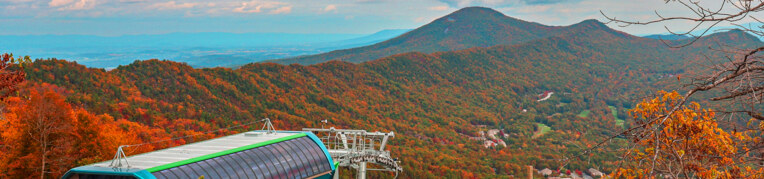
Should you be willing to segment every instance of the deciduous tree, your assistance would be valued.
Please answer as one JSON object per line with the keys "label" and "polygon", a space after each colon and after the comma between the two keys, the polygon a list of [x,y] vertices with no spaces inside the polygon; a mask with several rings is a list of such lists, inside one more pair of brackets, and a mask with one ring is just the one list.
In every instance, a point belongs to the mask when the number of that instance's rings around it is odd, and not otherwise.
{"label": "deciduous tree", "polygon": [[[646,100],[638,104],[636,108],[631,111],[639,127],[631,129],[626,135],[634,147],[626,150],[624,157],[627,161],[622,164],[622,169],[615,173],[615,177],[635,177],[642,178],[654,176],[667,176],[673,178],[753,178],[762,177],[764,170],[752,167],[746,158],[751,157],[749,145],[757,140],[751,131],[724,131],[718,124],[715,118],[715,111],[708,109],[702,109],[699,104],[694,102],[683,106],[673,106],[683,98],[676,92],[660,92],[660,96],[650,100]],[[656,118],[662,120],[651,120]]]}
{"label": "deciduous tree", "polygon": [[30,87],[27,94],[21,95],[24,97],[11,97],[6,100],[7,112],[3,113],[5,119],[0,121],[0,128],[13,130],[3,130],[0,134],[0,144],[4,145],[0,150],[0,178],[54,178],[60,176],[69,169],[76,166],[102,161],[108,159],[119,145],[141,143],[137,135],[123,130],[115,120],[110,115],[94,115],[82,109],[73,108],[55,86],[44,84]]}
{"label": "deciduous tree", "polygon": [[[662,92],[659,97],[641,103],[633,111],[638,124],[620,134],[630,139],[632,148],[626,149],[627,160],[623,169],[616,176],[652,177],[666,175],[673,177],[730,178],[762,178],[762,159],[764,144],[761,137],[764,132],[762,109],[762,101],[764,97],[764,57],[760,54],[764,50],[764,46],[750,47],[741,47],[736,44],[720,44],[708,47],[711,51],[727,53],[725,56],[705,56],[711,64],[706,64],[708,69],[699,69],[697,74],[691,74],[685,94]],[[678,49],[694,45],[701,37],[720,25],[733,25],[732,29],[764,37],[764,32],[761,27],[748,26],[740,23],[753,22],[764,23],[759,16],[764,9],[764,0],[733,0],[711,1],[665,0],[666,3],[674,3],[686,8],[690,15],[686,16],[664,16],[656,11],[657,19],[645,21],[632,21],[606,16],[611,22],[624,26],[676,22],[692,23],[691,28],[679,30],[667,28],[669,32],[675,35],[689,36],[691,40],[677,41],[662,40],[667,45]],[[701,109],[699,104],[687,102],[693,97],[698,97],[701,92],[718,106],[712,110]],[[729,121],[728,130],[723,130],[717,122],[722,119]],[[740,125],[738,121],[743,121],[751,119],[746,125]],[[686,78],[677,76],[678,81]]]}

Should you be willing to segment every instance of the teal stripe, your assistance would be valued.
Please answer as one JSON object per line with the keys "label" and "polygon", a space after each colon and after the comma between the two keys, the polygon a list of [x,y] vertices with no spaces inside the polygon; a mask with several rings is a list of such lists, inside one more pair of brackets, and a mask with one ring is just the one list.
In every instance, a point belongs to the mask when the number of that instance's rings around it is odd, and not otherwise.
{"label": "teal stripe", "polygon": [[317,144],[322,150],[327,159],[331,166],[332,171],[333,173],[335,169],[336,171],[336,165],[333,160],[326,147],[323,143],[316,135],[311,132],[305,132],[309,138],[313,140],[313,142]]}
{"label": "teal stripe", "polygon": [[164,170],[180,166],[186,165],[192,163],[217,157],[227,155],[238,152],[251,149],[268,145],[289,140],[301,137],[309,136],[304,133],[299,133],[297,134],[280,138],[258,143],[240,147],[223,151],[205,155],[193,158],[171,163],[166,164],[146,169],[146,171],[153,173],[155,172]]}
{"label": "teal stripe", "polygon": [[61,177],[62,179],[66,179],[75,174],[90,174],[99,175],[122,176],[132,176],[139,179],[156,179],[156,177],[150,173],[145,170],[139,169],[127,169],[109,168],[89,166],[82,166],[70,170]]}

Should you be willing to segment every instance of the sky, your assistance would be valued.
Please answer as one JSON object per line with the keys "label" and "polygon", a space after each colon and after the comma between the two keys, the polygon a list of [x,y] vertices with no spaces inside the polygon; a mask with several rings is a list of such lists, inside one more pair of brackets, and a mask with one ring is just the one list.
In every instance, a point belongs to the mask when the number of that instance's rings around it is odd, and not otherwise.
{"label": "sky", "polygon": [[[610,16],[625,19],[642,21],[656,18],[655,11],[665,16],[674,15],[687,15],[689,11],[675,3],[666,4],[664,0],[218,0],[214,1],[194,0],[0,0],[0,22],[3,26],[0,30],[0,35],[40,35],[44,34],[65,35],[89,35],[110,36],[151,34],[210,32],[253,33],[290,33],[313,34],[323,33],[368,34],[385,29],[412,29],[464,7],[473,6],[481,6],[493,8],[509,16],[548,25],[569,25],[588,19],[605,20],[600,11]],[[614,24],[607,24],[613,28],[633,34],[658,34],[667,33],[662,25],[666,25],[675,30],[680,31],[690,23],[670,23],[661,25],[620,27]]]}

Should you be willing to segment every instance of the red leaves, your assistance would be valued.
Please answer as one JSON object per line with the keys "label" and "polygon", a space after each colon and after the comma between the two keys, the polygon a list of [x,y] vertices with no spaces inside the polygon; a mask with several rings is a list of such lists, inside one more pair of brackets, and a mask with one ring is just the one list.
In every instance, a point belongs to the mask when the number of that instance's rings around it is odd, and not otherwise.
{"label": "red leaves", "polygon": [[12,54],[4,54],[0,55],[0,101],[4,100],[4,99],[10,95],[18,89],[18,84],[22,83],[25,79],[26,75],[23,70],[23,64],[31,62],[28,56],[23,57],[18,59],[14,58]]}
{"label": "red leaves", "polygon": [[13,130],[3,130],[0,134],[0,141],[6,146],[0,149],[0,178],[19,178],[36,178],[41,176],[54,177],[60,176],[69,169],[76,166],[101,161],[108,159],[119,145],[140,143],[135,136],[120,128],[110,115],[94,115],[82,109],[73,109],[70,104],[65,101],[65,97],[55,91],[55,86],[43,84],[44,85],[31,87],[28,94],[23,97],[11,97],[6,102],[5,120],[0,120],[0,128]]}

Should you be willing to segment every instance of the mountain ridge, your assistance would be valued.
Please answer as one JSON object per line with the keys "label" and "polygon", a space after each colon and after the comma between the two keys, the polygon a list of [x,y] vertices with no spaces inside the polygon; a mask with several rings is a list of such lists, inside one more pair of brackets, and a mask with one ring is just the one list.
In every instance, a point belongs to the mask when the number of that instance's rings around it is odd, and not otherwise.
{"label": "mountain ridge", "polygon": [[508,45],[522,43],[536,39],[544,38],[572,33],[587,33],[592,30],[602,30],[625,37],[631,37],[631,35],[615,30],[596,20],[590,19],[566,26],[549,26],[534,22],[526,21],[505,15],[493,9],[482,7],[469,7],[460,9],[413,30],[394,38],[372,45],[348,49],[337,50],[320,54],[265,61],[283,64],[299,63],[305,65],[314,64],[332,60],[340,60],[358,63],[400,53],[415,51],[427,53],[465,49],[473,47],[488,47],[498,45]]}

